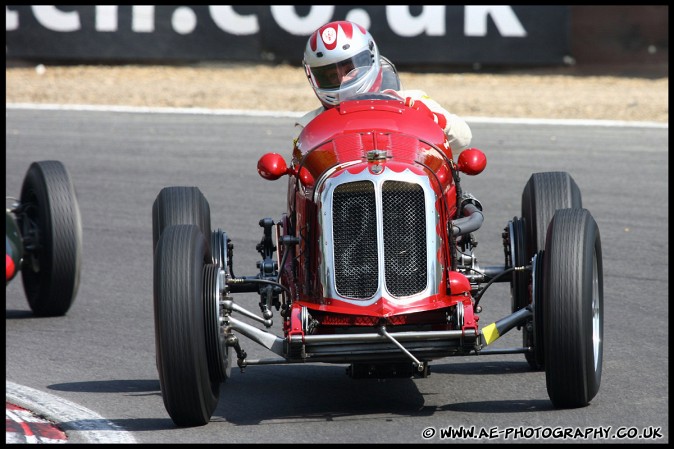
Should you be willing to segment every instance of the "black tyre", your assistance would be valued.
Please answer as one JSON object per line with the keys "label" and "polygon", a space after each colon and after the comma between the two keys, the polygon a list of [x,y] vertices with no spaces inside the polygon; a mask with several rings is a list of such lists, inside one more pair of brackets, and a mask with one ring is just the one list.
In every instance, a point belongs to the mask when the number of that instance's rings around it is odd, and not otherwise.
{"label": "black tyre", "polygon": [[197,225],[174,225],[164,229],[158,242],[155,254],[154,275],[154,305],[156,346],[160,386],[165,407],[176,426],[199,426],[207,424],[218,402],[220,383],[211,380],[208,363],[203,294],[203,267],[212,260],[206,239]]}
{"label": "black tyre", "polygon": [[[528,264],[536,253],[545,249],[545,239],[548,225],[557,209],[576,208],[582,208],[582,198],[580,190],[572,177],[566,172],[541,172],[532,174],[524,188],[522,195],[521,207],[524,238],[524,253],[518,263]],[[513,298],[513,303],[521,308],[532,300],[528,295],[528,288],[524,288],[522,284],[528,284],[523,277],[529,273],[513,273],[514,284],[519,287],[512,292],[518,296]],[[532,369],[539,370],[544,368],[531,353],[526,353],[525,357]],[[523,333],[523,344],[526,346],[536,339],[529,330],[532,326],[525,326]],[[527,298],[521,298],[524,291]],[[540,348],[536,351],[540,353]]]}
{"label": "black tyre", "polygon": [[31,164],[24,178],[20,200],[21,205],[17,220],[24,244],[24,257],[21,267],[23,287],[30,307],[36,316],[58,316],[65,315],[75,300],[79,288],[82,251],[82,228],[80,212],[75,189],[70,176],[64,165],[58,161],[39,161]]}
{"label": "black tyre", "polygon": [[572,177],[566,172],[542,172],[532,174],[523,190],[521,206],[522,217],[525,221],[526,247],[526,259],[530,260],[537,251],[545,249],[545,239],[548,225],[557,209],[576,208],[582,208],[582,198],[580,190]]}
{"label": "black tyre", "polygon": [[164,229],[172,225],[181,224],[194,224],[198,226],[204,236],[208,239],[210,246],[211,229],[210,205],[203,194],[198,187],[171,186],[163,188],[158,195],[153,205],[152,213],[153,225],[153,250],[155,250],[160,236]]}
{"label": "black tyre", "polygon": [[603,352],[603,272],[600,234],[596,222],[586,209],[562,209],[555,213],[548,229],[544,254],[543,283],[544,308],[543,312],[546,384],[549,396],[555,407],[563,408],[581,407],[587,405],[598,392],[601,380]]}
{"label": "black tyre", "polygon": [[[170,186],[162,189],[154,201],[152,210],[153,244],[153,252],[155,251],[160,236],[164,229],[170,226],[180,224],[194,224],[198,226],[202,233],[210,242],[211,230],[210,207],[205,197],[198,187],[176,186]],[[160,352],[156,353],[158,369],[160,362]]]}

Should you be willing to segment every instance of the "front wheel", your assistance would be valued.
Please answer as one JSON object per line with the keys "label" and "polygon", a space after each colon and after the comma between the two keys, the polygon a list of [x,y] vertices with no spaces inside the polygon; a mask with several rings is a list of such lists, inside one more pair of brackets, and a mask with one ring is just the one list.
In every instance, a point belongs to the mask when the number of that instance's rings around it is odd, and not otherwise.
{"label": "front wheel", "polygon": [[555,213],[548,228],[544,254],[543,280],[544,298],[543,318],[544,358],[547,391],[554,406],[560,408],[585,407],[598,392],[601,380],[603,352],[603,273],[600,234],[596,222],[586,209],[561,209]]}
{"label": "front wheel", "polygon": [[211,256],[206,239],[197,225],[174,225],[164,229],[157,244],[154,269],[154,296],[155,336],[158,369],[162,396],[165,407],[175,424],[179,426],[199,426],[207,424],[218,402],[220,383],[211,379],[208,361],[203,294],[203,267],[211,262]]}
{"label": "front wheel", "polygon": [[204,236],[208,239],[210,245],[211,231],[211,226],[210,207],[208,201],[198,187],[174,186],[163,188],[156,198],[152,208],[153,250],[154,251],[161,234],[166,228],[172,225],[183,224],[194,224],[198,226]]}
{"label": "front wheel", "polygon": [[24,257],[21,269],[23,286],[30,308],[36,316],[61,316],[66,314],[74,301],[79,287],[82,250],[82,227],[79,207],[73,182],[65,166],[60,161],[39,161],[31,164],[24,178],[17,221],[23,240]]}
{"label": "front wheel", "polygon": [[[537,252],[545,249],[545,240],[549,222],[557,209],[576,208],[582,208],[582,196],[579,188],[572,176],[566,172],[541,172],[532,174],[522,192],[521,204],[522,222],[519,235],[524,248],[520,248],[522,258],[521,263],[528,264]],[[531,299],[524,289],[519,291],[514,290],[517,299],[516,303],[520,308],[531,302]],[[526,353],[525,357],[531,368],[537,370],[543,369],[540,361],[531,353]],[[528,279],[523,277],[525,273],[513,273],[513,284],[518,284],[521,289]],[[535,336],[525,327],[523,334],[523,342],[525,346],[535,340]]]}
{"label": "front wheel", "polygon": [[526,259],[530,260],[539,251],[545,248],[545,238],[549,223],[557,209],[576,208],[582,208],[582,197],[579,187],[568,172],[539,172],[531,175],[522,193],[521,206],[521,214],[524,221],[526,240]]}

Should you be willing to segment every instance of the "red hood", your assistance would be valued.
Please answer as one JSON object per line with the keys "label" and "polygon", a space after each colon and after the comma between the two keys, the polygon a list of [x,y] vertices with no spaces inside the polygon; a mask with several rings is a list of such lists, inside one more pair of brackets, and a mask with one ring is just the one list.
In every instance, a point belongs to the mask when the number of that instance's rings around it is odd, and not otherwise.
{"label": "red hood", "polygon": [[400,162],[423,162],[435,168],[440,164],[438,151],[430,150],[431,144],[441,149],[450,160],[452,156],[444,132],[425,112],[404,106],[403,101],[389,100],[352,100],[342,102],[339,106],[327,110],[312,120],[303,130],[299,136],[294,149],[293,165],[302,163],[316,180],[327,169],[336,165],[348,162],[365,160],[367,152],[374,149],[386,150],[391,158]]}

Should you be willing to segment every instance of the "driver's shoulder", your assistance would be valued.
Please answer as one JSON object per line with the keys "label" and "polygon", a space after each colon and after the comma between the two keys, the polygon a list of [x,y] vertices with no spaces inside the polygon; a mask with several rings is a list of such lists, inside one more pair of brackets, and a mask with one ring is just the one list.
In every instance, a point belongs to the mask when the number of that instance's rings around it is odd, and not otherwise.
{"label": "driver's shoulder", "polygon": [[398,94],[405,98],[409,97],[415,100],[430,99],[430,98],[426,92],[422,90],[416,89],[410,89],[406,90],[400,90]]}

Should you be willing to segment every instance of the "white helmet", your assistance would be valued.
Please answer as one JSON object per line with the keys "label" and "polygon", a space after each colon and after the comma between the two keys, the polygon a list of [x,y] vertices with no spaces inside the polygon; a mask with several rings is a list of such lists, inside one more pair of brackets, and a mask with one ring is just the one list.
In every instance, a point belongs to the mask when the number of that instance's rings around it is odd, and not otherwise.
{"label": "white helmet", "polygon": [[[335,21],[324,25],[318,29],[310,36],[305,49],[303,63],[309,81],[314,91],[321,102],[327,108],[337,105],[343,100],[357,93],[378,91],[381,87],[382,75],[382,67],[378,48],[369,32],[363,27],[355,23],[347,21]],[[360,69],[351,73],[352,79],[345,80],[344,76],[356,68]]]}

